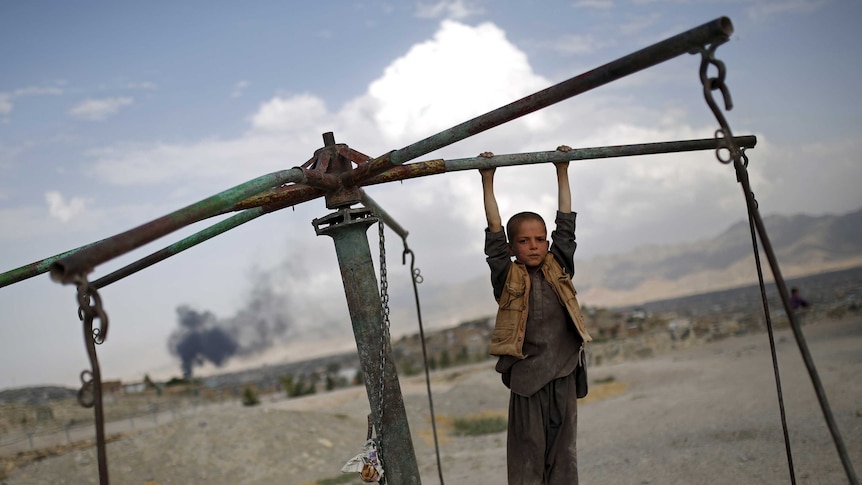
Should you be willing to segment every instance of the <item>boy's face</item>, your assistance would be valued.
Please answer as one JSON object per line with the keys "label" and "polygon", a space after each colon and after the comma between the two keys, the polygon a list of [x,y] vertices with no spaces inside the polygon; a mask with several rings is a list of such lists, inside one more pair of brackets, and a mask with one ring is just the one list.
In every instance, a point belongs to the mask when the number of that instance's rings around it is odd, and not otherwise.
{"label": "boy's face", "polygon": [[514,237],[510,242],[510,250],[517,260],[523,263],[529,268],[534,268],[541,265],[549,249],[549,243],[547,239],[547,231],[545,225],[540,221],[533,219],[529,219],[521,222],[516,229]]}

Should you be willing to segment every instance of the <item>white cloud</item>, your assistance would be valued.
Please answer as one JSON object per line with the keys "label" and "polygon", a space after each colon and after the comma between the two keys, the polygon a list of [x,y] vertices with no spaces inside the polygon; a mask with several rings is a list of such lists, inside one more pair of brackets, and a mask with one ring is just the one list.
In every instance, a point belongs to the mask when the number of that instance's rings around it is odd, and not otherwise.
{"label": "white cloud", "polygon": [[[238,138],[189,143],[110,147],[90,153],[96,160],[91,173],[111,183],[122,185],[165,183],[193,193],[212,194],[212,182],[237,184],[268,172],[300,165],[321,145],[320,133],[334,130],[337,140],[373,157],[399,148],[549,86],[550,82],[534,72],[525,54],[507,40],[504,32],[490,23],[473,26],[443,20],[434,38],[412,47],[405,55],[393,61],[364,94],[331,113],[322,100],[313,95],[276,96],[264,103],[249,118],[250,130]],[[711,152],[572,163],[572,180],[587,242],[582,247],[587,253],[627,249],[630,241],[686,240],[686,233],[701,236],[739,219],[741,199],[731,170],[715,161]],[[474,136],[419,159],[472,157],[481,152],[510,153],[552,150],[563,143],[574,148],[712,137],[713,125],[707,118],[700,127],[691,123],[681,101],[651,109],[638,101],[638,96],[597,90]],[[427,250],[449,254],[449,265],[469,264],[472,249],[433,235],[467,231],[484,224],[476,173],[462,173],[410,181],[409,195],[403,185],[391,184],[369,188],[369,193],[399,221],[422,220],[422,230],[436,242]],[[545,166],[499,169],[497,194],[504,217],[518,210],[534,210],[551,217],[556,193],[552,168]],[[761,146],[753,153],[769,158],[770,146]],[[756,171],[751,174],[757,184],[767,178]],[[713,219],[700,215],[709,206]],[[677,221],[693,221],[682,227]]]}
{"label": "white cloud", "polygon": [[483,9],[474,4],[468,0],[441,0],[435,3],[418,2],[416,5],[416,16],[420,18],[444,18],[460,20],[476,14],[482,13]]}
{"label": "white cloud", "polygon": [[614,7],[614,0],[582,0],[575,3],[574,6],[576,8],[584,8],[605,9],[609,9]]}
{"label": "white cloud", "polygon": [[550,48],[564,55],[577,55],[593,53],[600,48],[610,44],[610,41],[603,41],[599,40],[594,36],[589,34],[583,35],[575,34],[571,34],[562,37],[552,42],[545,44]]}
{"label": "white cloud", "polygon": [[116,98],[87,99],[73,107],[67,113],[74,118],[91,121],[100,121],[116,114],[123,107],[133,104],[134,99],[130,97],[120,97]]}
{"label": "white cloud", "polygon": [[10,95],[6,93],[0,93],[0,114],[7,114],[11,112],[13,108],[13,106]]}
{"label": "white cloud", "polygon": [[130,89],[151,90],[155,90],[157,87],[155,83],[147,81],[141,82],[131,82],[127,83],[126,87]]}
{"label": "white cloud", "polygon": [[13,92],[15,97],[26,96],[53,95],[59,95],[63,94],[63,90],[59,88],[53,87],[44,87],[33,86],[17,89]]}
{"label": "white cloud", "polygon": [[[227,183],[238,183],[268,172],[299,165],[307,160],[321,143],[320,133],[334,131],[338,142],[347,143],[370,156],[375,156],[474,117],[548,86],[550,82],[533,72],[525,54],[507,40],[503,31],[488,22],[475,27],[448,20],[442,22],[433,39],[414,46],[402,57],[393,61],[380,78],[370,84],[367,93],[347,103],[338,112],[330,112],[322,100],[311,94],[275,97],[262,104],[249,118],[251,128],[245,135],[232,139],[212,139],[183,144],[117,145],[89,152],[95,160],[91,170],[95,176],[119,185],[164,183],[189,185],[191,180],[217,179]],[[572,144],[570,136],[563,137],[558,132],[573,133],[579,128],[594,129],[586,116],[590,105],[585,103],[586,110],[536,113],[474,138],[458,144],[457,156],[474,156],[483,151],[512,152],[553,148],[563,143]],[[618,111],[623,121],[634,111],[627,107]]]}
{"label": "white cloud", "polygon": [[48,205],[49,213],[52,217],[65,223],[83,213],[86,208],[87,202],[84,198],[74,197],[66,201],[59,191],[50,191],[45,193],[45,199]]}
{"label": "white cloud", "polygon": [[391,63],[386,69],[383,76],[370,85],[368,95],[377,107],[373,114],[376,126],[389,138],[398,140],[418,136],[425,136],[517,99],[548,85],[548,81],[533,73],[525,54],[507,41],[504,32],[493,24],[486,23],[473,27],[445,19],[432,40],[413,46],[407,54]]}
{"label": "white cloud", "polygon": [[19,88],[11,92],[0,92],[0,115],[4,114],[8,114],[12,112],[14,106],[13,101],[17,98],[28,96],[35,96],[58,95],[63,94],[63,90],[57,87],[45,86],[27,86],[29,87]]}
{"label": "white cloud", "polygon": [[831,2],[828,0],[754,0],[752,6],[747,9],[749,16],[753,18],[760,18],[783,14],[808,14],[825,6]]}
{"label": "white cloud", "polygon": [[242,80],[237,82],[234,86],[233,90],[231,93],[230,97],[233,98],[241,97],[246,89],[250,84],[247,80]]}
{"label": "white cloud", "polygon": [[255,129],[272,132],[285,132],[306,129],[311,126],[327,114],[326,106],[320,98],[306,93],[288,98],[277,97],[261,105],[257,113],[252,116],[252,124]]}
{"label": "white cloud", "polygon": [[661,17],[661,15],[657,13],[651,13],[653,14],[639,16],[620,25],[620,31],[623,35],[630,36],[639,34],[657,23]]}

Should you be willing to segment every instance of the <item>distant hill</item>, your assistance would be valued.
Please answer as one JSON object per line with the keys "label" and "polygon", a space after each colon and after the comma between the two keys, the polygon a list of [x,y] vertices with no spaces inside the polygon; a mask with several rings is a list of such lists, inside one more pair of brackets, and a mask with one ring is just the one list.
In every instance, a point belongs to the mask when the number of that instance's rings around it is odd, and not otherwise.
{"label": "distant hill", "polygon": [[[736,287],[756,282],[756,273],[748,221],[740,221],[713,239],[684,244],[663,246],[651,245],[638,248],[628,253],[577,261],[579,295],[585,300],[604,305],[627,304],[694,294]],[[776,215],[763,218],[767,233],[775,251],[784,278],[807,275],[862,265],[862,209],[844,215],[809,216],[805,215],[784,216]],[[766,280],[771,281],[772,275],[765,257],[761,254]]]}
{"label": "distant hill", "polygon": [[11,403],[15,403],[35,405],[42,405],[52,400],[65,399],[77,396],[77,391],[69,388],[54,386],[36,386],[30,387],[4,390],[0,391],[0,404]]}
{"label": "distant hill", "polygon": [[[676,245],[647,245],[626,253],[576,260],[576,285],[581,303],[610,307],[632,305],[746,286],[758,282],[748,222],[741,220],[714,238]],[[775,250],[783,276],[787,279],[862,266],[862,209],[848,214],[816,216],[802,215],[772,215],[764,218],[768,236]],[[490,295],[487,276],[483,275],[456,285],[427,283],[422,286],[423,314],[437,326],[451,326],[463,321],[493,314],[496,307]],[[772,281],[772,274],[765,256],[761,256],[766,282]],[[405,314],[406,321],[412,321],[411,306]]]}

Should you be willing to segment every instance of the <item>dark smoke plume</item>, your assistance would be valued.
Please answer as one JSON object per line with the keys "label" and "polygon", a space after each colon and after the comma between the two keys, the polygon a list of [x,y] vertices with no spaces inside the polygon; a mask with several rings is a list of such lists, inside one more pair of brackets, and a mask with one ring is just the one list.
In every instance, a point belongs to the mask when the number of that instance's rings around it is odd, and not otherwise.
{"label": "dark smoke plume", "polygon": [[217,366],[223,366],[232,356],[249,356],[260,352],[271,346],[276,340],[287,332],[291,325],[286,313],[289,306],[286,297],[276,294],[266,275],[258,274],[248,303],[232,318],[220,319],[208,311],[199,312],[186,305],[177,306],[178,321],[179,327],[171,335],[167,344],[172,354],[180,358],[184,378],[191,378],[194,366],[203,366],[207,361]]}

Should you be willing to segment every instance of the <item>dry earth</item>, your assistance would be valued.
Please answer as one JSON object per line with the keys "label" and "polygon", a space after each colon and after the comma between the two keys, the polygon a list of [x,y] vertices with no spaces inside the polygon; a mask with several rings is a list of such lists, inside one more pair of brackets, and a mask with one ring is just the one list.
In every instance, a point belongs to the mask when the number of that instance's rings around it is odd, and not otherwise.
{"label": "dry earth", "polygon": [[[592,381],[613,381],[607,384],[591,384],[591,395],[579,405],[579,455],[581,484],[782,484],[790,482],[767,336],[761,334],[731,338],[640,361],[592,367],[589,374]],[[368,406],[363,387],[298,399],[266,401],[261,406],[201,408],[196,415],[153,429],[140,431],[108,445],[111,481],[116,484],[313,484],[316,480],[339,477],[342,464],[359,451],[364,440]],[[505,484],[505,432],[475,437],[459,437],[449,434],[451,419],[476,413],[505,414],[508,396],[489,362],[431,375],[445,482],[449,484]],[[862,317],[858,316],[804,326],[803,330],[841,434],[858,475],[862,466]],[[776,337],[797,484],[839,484],[848,482],[791,331],[781,330]],[[2,483],[7,485],[99,483],[94,449],[84,447],[13,470]],[[423,379],[404,379],[402,388],[423,484],[439,483]],[[357,479],[345,483],[363,483]]]}

